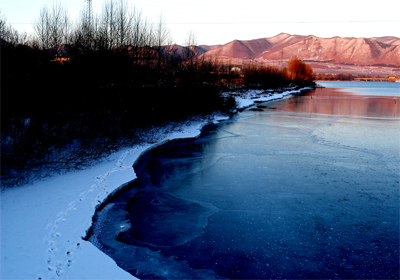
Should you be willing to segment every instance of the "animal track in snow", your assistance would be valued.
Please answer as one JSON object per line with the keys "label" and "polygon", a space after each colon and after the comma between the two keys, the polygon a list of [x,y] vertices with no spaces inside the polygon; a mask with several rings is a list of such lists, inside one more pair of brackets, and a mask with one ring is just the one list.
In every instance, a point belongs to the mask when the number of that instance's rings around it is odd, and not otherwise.
{"label": "animal track in snow", "polygon": [[[94,178],[94,184],[90,186],[90,188],[80,193],[77,197],[68,204],[66,209],[58,213],[53,221],[46,226],[47,234],[42,241],[47,245],[47,249],[45,253],[46,264],[48,273],[48,279],[64,279],[68,278],[67,271],[74,263],[76,260],[76,256],[75,251],[80,249],[82,241],[81,236],[74,236],[74,240],[61,240],[62,234],[59,230],[60,223],[64,223],[68,221],[67,217],[70,212],[78,210],[80,203],[88,203],[87,199],[89,195],[98,189],[98,193],[91,202],[92,209],[97,207],[110,193],[109,187],[106,180],[114,173],[128,169],[132,169],[133,172],[132,166],[125,166],[125,162],[128,155],[134,152],[138,148],[132,148],[124,153],[118,158],[114,168],[107,172]],[[65,246],[58,246],[64,242],[71,243],[64,247],[62,253],[60,248]],[[94,209],[92,214],[89,218],[88,227],[90,227],[92,215],[94,214]],[[40,280],[45,279],[43,275],[39,275],[36,279]]]}

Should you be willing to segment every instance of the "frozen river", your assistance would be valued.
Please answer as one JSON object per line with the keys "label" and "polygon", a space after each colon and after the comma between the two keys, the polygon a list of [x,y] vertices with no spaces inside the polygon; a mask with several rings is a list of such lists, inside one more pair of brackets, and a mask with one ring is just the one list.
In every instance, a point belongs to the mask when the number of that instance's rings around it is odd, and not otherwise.
{"label": "frozen river", "polygon": [[[171,142],[143,154],[135,167],[138,179],[112,198],[96,215],[90,241],[116,261],[119,266],[142,279],[189,279],[229,278],[233,279],[298,278],[397,278],[399,274],[399,227],[400,101],[398,84],[380,83],[321,83],[328,87],[278,101],[263,104],[235,115],[232,119],[206,128],[198,139]],[[348,88],[339,90],[332,87]]]}

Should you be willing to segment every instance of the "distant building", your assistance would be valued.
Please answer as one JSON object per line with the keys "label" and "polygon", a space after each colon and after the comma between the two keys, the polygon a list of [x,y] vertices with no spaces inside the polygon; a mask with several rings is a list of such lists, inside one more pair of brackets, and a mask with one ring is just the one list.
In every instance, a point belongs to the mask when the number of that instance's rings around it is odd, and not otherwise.
{"label": "distant building", "polygon": [[396,82],[396,80],[397,80],[395,76],[389,76],[388,78],[388,82]]}
{"label": "distant building", "polygon": [[230,65],[229,67],[231,72],[240,73],[242,70],[242,65],[238,65],[236,64],[234,65]]}
{"label": "distant building", "polygon": [[56,55],[54,59],[53,61],[52,59],[52,62],[56,62],[62,64],[69,62],[70,62],[70,58],[68,57],[60,56]]}

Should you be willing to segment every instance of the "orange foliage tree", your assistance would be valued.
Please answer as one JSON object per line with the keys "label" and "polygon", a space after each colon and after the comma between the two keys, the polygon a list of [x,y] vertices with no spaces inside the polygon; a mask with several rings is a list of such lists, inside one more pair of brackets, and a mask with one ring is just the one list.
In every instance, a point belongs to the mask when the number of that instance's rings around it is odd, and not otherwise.
{"label": "orange foliage tree", "polygon": [[299,80],[312,81],[313,79],[313,72],[312,68],[301,60],[296,57],[297,58],[293,58],[288,62],[288,66],[289,75],[292,80],[301,79]]}

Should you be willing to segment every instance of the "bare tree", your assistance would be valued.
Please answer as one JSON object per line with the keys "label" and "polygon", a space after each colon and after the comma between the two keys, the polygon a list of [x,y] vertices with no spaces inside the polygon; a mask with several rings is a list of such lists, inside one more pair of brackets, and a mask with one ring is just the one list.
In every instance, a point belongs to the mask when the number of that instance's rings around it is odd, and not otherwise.
{"label": "bare tree", "polygon": [[110,49],[114,47],[115,47],[116,36],[115,31],[117,27],[116,28],[116,24],[115,14],[116,16],[115,4],[113,0],[106,2],[102,12],[102,15],[100,21],[100,32],[102,37],[105,41],[105,43],[106,49]]}
{"label": "bare tree", "polygon": [[57,47],[61,44],[65,43],[69,43],[71,32],[70,20],[67,9],[58,2],[54,2],[51,8],[45,6],[41,9],[39,17],[36,21],[34,27],[37,36],[41,46],[43,49],[48,48],[53,48]]}
{"label": "bare tree", "polygon": [[133,21],[129,30],[130,33],[129,36],[130,39],[129,44],[131,47],[132,56],[136,65],[138,64],[143,48],[150,45],[151,38],[150,33],[150,28],[148,23],[146,19],[144,19],[142,15],[142,11],[139,11],[133,8]]}
{"label": "bare tree", "polygon": [[117,29],[117,43],[119,46],[128,45],[131,43],[131,34],[130,29],[132,28],[134,20],[134,13],[131,12],[128,8],[127,2],[124,0],[120,0],[118,4],[117,5],[116,9],[117,15],[116,13]]}
{"label": "bare tree", "polygon": [[196,55],[195,51],[194,53],[194,48],[197,44],[197,38],[196,34],[194,30],[190,30],[184,43],[185,50],[184,51],[183,58],[185,61],[189,61],[192,65],[193,64],[193,60]]}
{"label": "bare tree", "polygon": [[156,66],[159,70],[161,68],[163,59],[164,59],[167,51],[168,51],[165,46],[172,45],[172,41],[170,33],[170,31],[167,27],[163,15],[161,14],[157,23],[154,28],[153,33],[152,31],[153,37],[153,42],[152,46],[156,51],[157,58],[157,62]]}
{"label": "bare tree", "polygon": [[54,7],[53,5],[53,9],[56,8],[59,12],[59,17],[58,15],[59,21],[56,23],[60,25],[59,29],[60,29],[61,44],[62,43],[68,44],[72,42],[71,41],[72,30],[71,23],[69,15],[69,13],[66,7]]}
{"label": "bare tree", "polygon": [[147,21],[143,18],[142,13],[134,8],[130,8],[126,0],[107,0],[104,5],[100,15],[94,17],[92,26],[89,24],[86,11],[84,10],[75,32],[75,41],[91,49],[102,50],[112,50],[117,48],[120,50],[129,48],[132,56],[138,59],[140,50],[146,46],[150,46],[152,42],[152,37],[151,30]]}
{"label": "bare tree", "polygon": [[81,13],[74,31],[72,40],[75,44],[83,46],[89,49],[94,49],[98,48],[97,42],[99,38],[95,38],[98,36],[97,30],[98,26],[98,19],[96,16],[92,21],[87,17],[88,11],[86,10],[90,7],[85,6]]}
{"label": "bare tree", "polygon": [[184,73],[185,79],[184,83],[188,83],[191,84],[195,83],[196,77],[196,72],[197,62],[196,57],[195,48],[197,44],[196,35],[194,31],[190,30],[184,43],[184,47],[183,51],[182,56],[183,61],[182,66]]}
{"label": "bare tree", "polygon": [[34,27],[36,33],[38,38],[39,43],[42,49],[48,48],[50,39],[50,31],[48,27],[50,23],[50,16],[47,7],[45,7],[40,10],[39,18],[36,21]]}
{"label": "bare tree", "polygon": [[6,19],[5,15],[1,14],[1,11],[0,13],[0,34],[1,38],[3,38],[5,34],[6,23]]}
{"label": "bare tree", "polygon": [[27,44],[28,38],[27,34],[25,33],[21,33],[16,30],[9,24],[7,24],[7,21],[6,16],[0,13],[0,38],[5,41],[14,45],[19,44]]}

